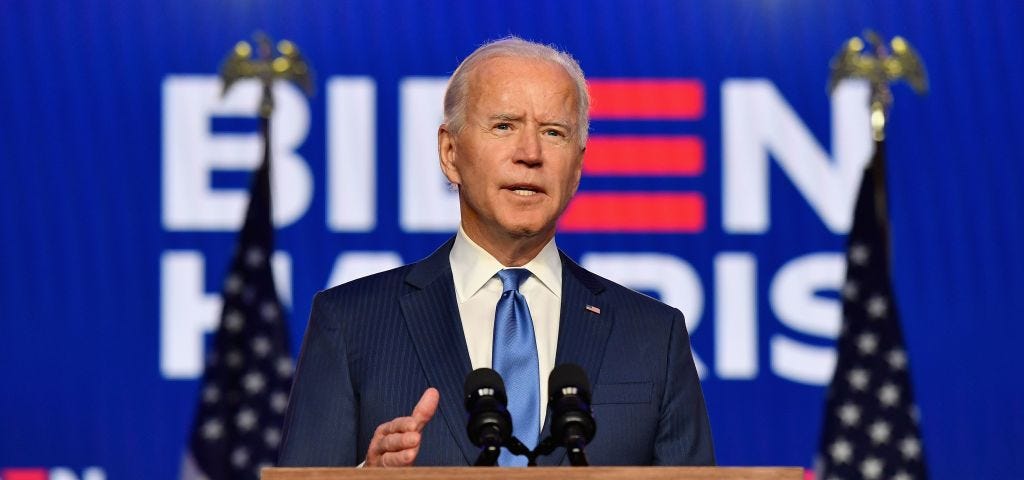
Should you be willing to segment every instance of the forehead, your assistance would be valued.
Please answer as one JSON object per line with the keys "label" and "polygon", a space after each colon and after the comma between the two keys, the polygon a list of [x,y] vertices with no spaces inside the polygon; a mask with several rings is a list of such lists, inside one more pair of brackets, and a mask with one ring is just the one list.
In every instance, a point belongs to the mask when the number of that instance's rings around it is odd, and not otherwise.
{"label": "forehead", "polygon": [[572,78],[561,65],[547,60],[515,57],[495,57],[483,61],[471,73],[468,84],[468,97],[470,109],[482,109],[505,108],[522,109],[531,108],[540,113],[564,115],[574,115],[578,100],[575,83]]}

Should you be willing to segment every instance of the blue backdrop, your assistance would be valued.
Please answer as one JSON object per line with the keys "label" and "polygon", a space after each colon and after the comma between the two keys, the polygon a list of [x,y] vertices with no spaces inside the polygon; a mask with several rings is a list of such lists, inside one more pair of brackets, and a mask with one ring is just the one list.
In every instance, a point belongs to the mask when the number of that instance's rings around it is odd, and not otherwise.
{"label": "blue backdrop", "polygon": [[1024,477],[1024,395],[1018,350],[1024,331],[1024,215],[1024,96],[1014,83],[1024,75],[1024,4],[1014,1],[607,1],[270,2],[236,0],[157,2],[0,1],[0,379],[0,467],[67,467],[81,475],[91,466],[111,479],[176,478],[197,396],[196,368],[234,240],[235,207],[214,200],[244,190],[254,159],[251,95],[216,104],[216,68],[233,44],[259,30],[296,42],[317,72],[317,94],[306,102],[293,91],[282,94],[282,147],[296,174],[280,180],[278,205],[290,204],[277,234],[291,299],[292,345],[297,353],[313,293],[347,277],[423,257],[450,235],[452,220],[430,142],[437,124],[437,85],[467,53],[486,40],[512,34],[557,45],[576,55],[590,79],[607,87],[594,106],[614,104],[616,85],[682,95],[691,109],[656,106],[654,115],[626,100],[624,113],[604,112],[591,127],[595,139],[642,135],[688,140],[696,166],[685,172],[589,171],[580,192],[657,204],[656,193],[683,200],[690,223],[658,228],[650,222],[672,211],[625,223],[605,218],[564,230],[558,245],[586,264],[678,306],[687,314],[703,377],[719,461],[724,465],[811,464],[816,448],[836,318],[843,246],[856,176],[836,172],[865,161],[861,104],[827,96],[828,62],[844,40],[869,28],[910,39],[928,66],[932,92],[921,98],[899,85],[888,135],[895,289],[900,303],[930,469],[936,479]]}

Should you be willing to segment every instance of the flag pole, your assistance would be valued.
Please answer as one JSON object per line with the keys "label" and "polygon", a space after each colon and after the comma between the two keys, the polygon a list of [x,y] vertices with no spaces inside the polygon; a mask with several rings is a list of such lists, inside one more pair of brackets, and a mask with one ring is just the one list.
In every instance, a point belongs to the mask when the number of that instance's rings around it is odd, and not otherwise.
{"label": "flag pole", "polygon": [[858,37],[849,39],[830,64],[831,73],[828,86],[829,95],[833,92],[840,82],[846,79],[857,78],[867,80],[870,87],[870,125],[874,147],[871,159],[864,173],[872,177],[875,212],[874,219],[884,238],[885,253],[887,258],[891,255],[891,236],[889,224],[885,145],[887,120],[893,101],[890,83],[901,80],[905,81],[919,94],[925,94],[929,88],[926,70],[918,54],[904,38],[897,36],[892,39],[888,47],[877,32],[869,30],[863,34],[869,45],[866,53],[864,40]]}
{"label": "flag pole", "polygon": [[906,40],[896,36],[887,47],[877,34],[867,31],[866,38],[872,47],[866,51],[864,41],[856,37],[849,40],[831,62],[830,94],[844,78],[865,78],[871,86],[870,119],[874,151],[862,178],[847,244],[847,278],[841,290],[843,319],[836,347],[836,366],[826,399],[816,467],[819,480],[842,478],[920,480],[927,476],[918,409],[912,393],[908,359],[891,276],[891,233],[887,199],[885,141],[887,115],[892,104],[891,81],[904,80],[920,93],[928,88],[923,64]]}
{"label": "flag pole", "polygon": [[222,65],[223,95],[240,79],[255,78],[261,82],[261,93],[257,113],[263,149],[262,159],[252,178],[249,203],[222,292],[223,310],[207,358],[187,452],[180,475],[183,480],[257,480],[263,467],[274,465],[282,435],[281,430],[294,368],[290,350],[288,330],[283,308],[275,286],[271,264],[274,251],[271,176],[272,139],[271,128],[274,107],[273,86],[278,78],[293,81],[312,94],[311,71],[292,43],[284,40],[276,45],[280,56],[274,57],[270,40],[266,35],[256,34],[257,56],[253,59],[253,48],[248,42],[239,42]]}
{"label": "flag pole", "polygon": [[260,81],[262,93],[258,109],[259,127],[264,148],[261,169],[266,169],[269,175],[271,151],[271,119],[275,104],[273,93],[273,86],[276,80],[284,80],[293,82],[309,96],[313,96],[315,92],[312,69],[301,54],[295,44],[287,40],[283,40],[277,43],[278,56],[274,58],[271,39],[260,31],[254,35],[258,51],[257,58],[252,59],[253,47],[246,41],[239,41],[221,65],[220,74],[222,81],[222,96],[238,81],[247,78],[255,78]]}

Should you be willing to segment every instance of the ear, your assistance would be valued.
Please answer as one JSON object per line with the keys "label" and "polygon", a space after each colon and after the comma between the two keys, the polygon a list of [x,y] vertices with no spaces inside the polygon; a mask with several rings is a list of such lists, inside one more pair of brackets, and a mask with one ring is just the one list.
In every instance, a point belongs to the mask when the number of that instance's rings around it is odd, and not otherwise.
{"label": "ear", "polygon": [[452,185],[459,186],[461,183],[461,177],[458,171],[456,160],[456,140],[455,135],[446,124],[441,124],[438,129],[438,144],[439,160],[441,169],[447,179]]}

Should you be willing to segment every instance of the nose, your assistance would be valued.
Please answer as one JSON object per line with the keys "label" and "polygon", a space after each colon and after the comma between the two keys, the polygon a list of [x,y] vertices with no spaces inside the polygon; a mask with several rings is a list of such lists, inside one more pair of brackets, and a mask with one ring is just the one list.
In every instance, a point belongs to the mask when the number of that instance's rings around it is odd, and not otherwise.
{"label": "nose", "polygon": [[530,167],[541,165],[542,159],[542,149],[540,140],[537,135],[531,132],[523,131],[519,136],[514,159],[516,163],[522,163]]}

